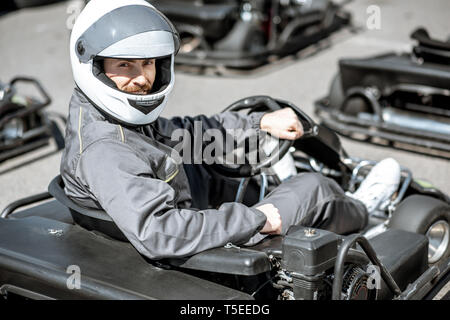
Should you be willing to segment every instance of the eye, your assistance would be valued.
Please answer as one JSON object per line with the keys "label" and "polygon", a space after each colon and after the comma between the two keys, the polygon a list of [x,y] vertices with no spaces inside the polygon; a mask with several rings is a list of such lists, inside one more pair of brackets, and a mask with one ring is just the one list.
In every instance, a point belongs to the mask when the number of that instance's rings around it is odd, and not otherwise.
{"label": "eye", "polygon": [[154,62],[154,60],[150,59],[152,60],[145,60],[144,65],[152,65]]}
{"label": "eye", "polygon": [[119,67],[128,67],[129,65],[129,63],[127,62],[123,62],[119,64]]}

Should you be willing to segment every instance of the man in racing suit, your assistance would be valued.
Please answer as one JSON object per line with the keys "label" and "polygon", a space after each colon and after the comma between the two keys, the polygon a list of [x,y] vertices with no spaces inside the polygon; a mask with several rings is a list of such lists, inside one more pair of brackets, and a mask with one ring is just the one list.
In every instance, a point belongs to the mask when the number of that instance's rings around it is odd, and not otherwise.
{"label": "man in racing suit", "polygon": [[172,158],[174,142],[169,138],[175,129],[184,129],[193,134],[195,121],[201,121],[203,131],[214,128],[223,130],[234,128],[264,130],[278,137],[292,140],[301,136],[302,128],[294,112],[288,108],[269,113],[253,113],[247,116],[232,112],[226,112],[210,117],[203,116],[166,119],[159,116],[165,104],[174,80],[173,61],[177,48],[178,34],[163,15],[143,0],[118,1],[92,0],[80,15],[72,31],[70,49],[72,65],[76,86],[69,107],[69,117],[66,133],[66,145],[61,162],[61,171],[66,193],[72,200],[82,206],[106,210],[118,227],[140,253],[152,259],[187,256],[228,243],[250,245],[258,242],[269,234],[286,234],[290,226],[299,224],[327,229],[339,233],[346,233],[359,230],[367,224],[367,209],[361,201],[347,197],[336,182],[319,174],[307,173],[297,175],[285,181],[266,196],[263,201],[250,206],[235,202],[226,202],[215,208],[208,208],[208,200],[216,181],[197,165],[180,164]]}

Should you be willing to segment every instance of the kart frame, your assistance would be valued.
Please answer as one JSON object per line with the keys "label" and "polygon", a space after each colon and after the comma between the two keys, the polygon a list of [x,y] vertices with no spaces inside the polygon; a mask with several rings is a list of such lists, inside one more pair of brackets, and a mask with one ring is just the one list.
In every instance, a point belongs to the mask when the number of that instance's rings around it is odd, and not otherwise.
{"label": "kart frame", "polygon": [[[414,182],[410,170],[402,169],[402,184],[396,198],[391,200],[388,212],[380,210],[380,216],[370,216],[368,229],[354,234],[341,236],[325,230],[296,226],[285,236],[272,236],[252,247],[240,247],[230,243],[225,246],[208,250],[189,257],[151,260],[143,256],[128,242],[119,240],[100,225],[115,225],[107,214],[99,210],[88,210],[77,205],[65,195],[61,179],[57,178],[50,183],[48,192],[21,199],[7,206],[0,215],[0,293],[7,296],[14,295],[38,299],[203,299],[277,299],[272,289],[264,291],[272,284],[277,291],[287,285],[281,296],[290,298],[289,288],[305,293],[305,297],[314,298],[308,288],[315,286],[326,270],[332,270],[331,299],[351,299],[352,286],[357,285],[348,274],[350,264],[371,264],[378,267],[384,285],[378,291],[380,299],[432,299],[450,280],[450,257],[445,256],[437,264],[427,265],[428,240],[425,235],[394,228],[392,222],[405,202],[415,195],[427,196],[447,208],[446,215],[450,214],[448,196],[436,189],[424,187]],[[356,186],[375,162],[348,157],[342,147],[336,134],[320,126],[313,136],[295,141],[293,146],[296,150],[293,154],[296,166],[300,171],[316,172],[334,178],[347,190]],[[81,267],[83,284],[79,290],[71,290],[67,286],[68,277],[67,268],[74,265]],[[299,263],[297,258],[289,261],[289,245],[297,253],[299,241],[305,246],[307,254],[312,258]],[[316,265],[315,261],[323,254],[334,257]],[[305,267],[311,273],[298,273],[293,266]],[[80,216],[94,223],[89,227],[81,224]],[[234,281],[245,285],[245,291],[231,284]],[[318,235],[304,242],[302,234]],[[312,248],[320,248],[322,253],[315,257]],[[328,241],[332,246],[320,246],[321,241]],[[282,278],[274,284],[274,276]],[[27,209],[17,210],[35,204]],[[402,210],[410,212],[411,207]]]}
{"label": "kart frame", "polygon": [[[183,39],[184,34],[192,35],[194,40],[199,46],[192,50],[183,50],[183,46],[177,55],[175,62],[181,70],[188,71],[196,70],[198,72],[213,68],[218,71],[226,74],[225,70],[236,70],[249,71],[274,62],[282,58],[296,53],[330,36],[335,32],[346,26],[351,26],[351,18],[350,14],[341,10],[341,5],[331,4],[325,13],[315,12],[304,17],[300,16],[294,19],[281,30],[277,30],[276,18],[282,7],[278,0],[271,1],[269,12],[275,16],[270,21],[268,28],[269,39],[263,47],[253,50],[240,50],[242,40],[237,34],[244,33],[253,28],[252,22],[238,18],[229,33],[225,35],[223,39],[224,43],[215,48],[210,47],[204,38],[201,21],[211,19],[225,19],[231,9],[225,5],[205,3],[200,9],[194,4],[178,2],[156,2],[155,5],[173,21]],[[180,18],[181,5],[186,12],[191,12],[186,21]],[[300,28],[310,28],[315,30],[304,34],[296,34]],[[248,14],[253,11],[245,11],[245,9],[239,8],[243,12]],[[197,12],[203,9],[203,14]],[[190,21],[197,17],[197,21]],[[238,6],[233,9],[238,10]]]}
{"label": "kart frame", "polygon": [[[40,230],[38,234],[46,233],[45,241],[40,244],[44,246],[55,247],[50,242],[59,241],[67,242],[64,237],[73,239],[66,244],[83,248],[91,247],[84,256],[74,255],[83,261],[76,261],[84,265],[89,264],[95,269],[102,268],[107,269],[108,277],[114,275],[123,281],[127,279],[122,268],[126,265],[135,271],[145,272],[149,278],[161,288],[173,287],[173,277],[177,282],[177,290],[182,292],[181,288],[189,288],[189,296],[174,294],[173,290],[166,294],[162,294],[159,289],[151,294],[143,285],[134,284],[118,286],[115,280],[106,281],[94,273],[83,274],[83,288],[79,290],[68,290],[65,286],[68,275],[58,267],[49,267],[50,261],[30,259],[21,255],[16,256],[4,249],[0,250],[0,268],[6,268],[9,277],[16,272],[26,275],[30,284],[21,286],[16,283],[4,283],[0,285],[0,294],[20,296],[32,299],[51,299],[55,298],[72,299],[143,299],[152,299],[158,297],[164,299],[237,299],[244,300],[253,298],[249,295],[205,280],[201,274],[210,270],[234,272],[254,281],[263,281],[252,274],[269,270],[280,255],[282,236],[276,236],[254,247],[240,247],[230,244],[224,247],[209,250],[186,259],[173,259],[165,261],[151,261],[139,255],[130,244],[107,237],[94,231],[89,231],[76,225],[67,224],[71,218],[68,210],[47,191],[12,203],[3,210],[0,220],[8,220],[18,225],[3,229],[4,237],[16,237],[21,227],[23,232],[30,232],[33,240],[33,230]],[[379,267],[381,277],[385,282],[392,298],[398,300],[433,299],[450,280],[450,257],[438,264],[429,267],[402,291],[363,232],[343,237],[335,263],[335,276],[333,284],[333,299],[338,300],[342,299],[343,267],[350,249],[356,246],[363,252],[373,264]],[[109,258],[93,259],[94,253],[105,245],[103,250],[108,249],[107,257],[114,252],[122,252],[125,257],[116,262],[116,266],[109,265]],[[248,269],[232,267],[235,259],[242,259],[241,266],[246,265]],[[70,256],[57,258],[68,264],[75,258]],[[34,204],[35,206],[21,211],[17,209]],[[40,250],[46,257],[52,250]],[[218,259],[224,259],[221,266],[215,264]],[[54,199],[49,202],[38,203],[50,199]],[[15,247],[26,250],[20,245]],[[144,281],[147,287],[150,281]],[[47,285],[41,281],[48,281]],[[401,233],[393,236],[399,237]],[[80,251],[74,247],[75,252]]]}
{"label": "kart frame", "polygon": [[[5,87],[5,95],[12,91],[14,86],[20,82],[25,83],[29,83],[35,86],[43,97],[43,101],[37,101],[33,99],[30,106],[25,108],[8,114],[0,119],[0,128],[3,128],[5,124],[13,120],[25,121],[29,116],[35,116],[37,121],[32,127],[25,130],[21,136],[16,138],[11,141],[6,141],[0,144],[0,163],[6,160],[39,148],[48,144],[51,138],[55,140],[57,150],[62,150],[64,147],[64,138],[60,128],[55,120],[51,118],[51,114],[42,110],[51,103],[51,99],[38,80],[27,77],[16,77]],[[66,120],[64,116],[54,115],[65,124]]]}
{"label": "kart frame", "polygon": [[398,148],[403,150],[445,158],[450,158],[450,110],[448,106],[450,99],[449,85],[450,81],[450,69],[448,65],[450,50],[450,44],[431,39],[425,29],[418,29],[410,36],[419,42],[410,53],[399,54],[390,52],[367,58],[340,59],[339,64],[339,73],[334,77],[328,96],[315,101],[315,112],[324,125],[344,136],[361,141],[370,142],[378,145]]}

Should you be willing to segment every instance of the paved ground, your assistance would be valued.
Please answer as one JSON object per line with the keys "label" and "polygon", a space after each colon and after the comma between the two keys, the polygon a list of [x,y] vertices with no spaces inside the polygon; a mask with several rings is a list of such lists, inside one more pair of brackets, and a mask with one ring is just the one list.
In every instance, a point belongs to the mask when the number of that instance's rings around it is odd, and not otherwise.
{"label": "paved ground", "polygon": [[[337,60],[342,57],[360,57],[391,50],[401,51],[410,48],[409,33],[419,25],[426,26],[435,37],[445,38],[450,29],[450,21],[448,17],[450,2],[446,0],[438,0],[424,1],[420,0],[376,1],[361,0],[352,2],[348,7],[354,16],[355,23],[363,28],[356,36],[343,31],[333,46],[313,56],[285,63],[248,77],[204,77],[178,72],[174,90],[165,112],[165,116],[203,113],[211,114],[220,110],[232,102],[245,96],[256,94],[265,94],[285,99],[293,102],[312,115],[313,100],[326,95],[332,77],[337,69]],[[25,9],[0,16],[0,59],[2,66],[0,77],[5,81],[16,75],[26,75],[38,78],[49,92],[53,100],[50,110],[66,113],[73,85],[69,61],[68,45],[69,35],[67,24],[72,18],[72,7],[78,0],[40,7]],[[31,194],[46,190],[48,183],[59,171],[60,153],[50,154],[55,148],[51,146],[32,153],[0,164],[0,209],[4,208],[9,202]],[[350,155],[377,160],[389,156],[394,157],[403,165],[411,168],[415,176],[427,179],[446,192],[450,194],[450,161],[359,143],[344,138],[343,142]],[[377,4],[381,10],[381,30],[367,30],[366,23],[368,16],[366,10],[370,4]],[[25,166],[19,165],[37,158],[40,159]]]}

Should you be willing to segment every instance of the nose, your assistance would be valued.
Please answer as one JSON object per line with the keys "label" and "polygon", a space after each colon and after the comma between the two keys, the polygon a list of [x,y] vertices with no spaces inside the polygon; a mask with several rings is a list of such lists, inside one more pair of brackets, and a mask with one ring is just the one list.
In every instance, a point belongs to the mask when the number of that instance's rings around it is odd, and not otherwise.
{"label": "nose", "polygon": [[147,83],[147,80],[144,74],[142,73],[141,73],[137,75],[133,78],[133,84],[134,84],[140,87],[144,87]]}
{"label": "nose", "polygon": [[139,64],[135,64],[133,72],[134,74],[133,80],[132,80],[134,85],[141,87],[142,87],[146,86],[148,81],[146,77],[144,68],[140,65]]}

